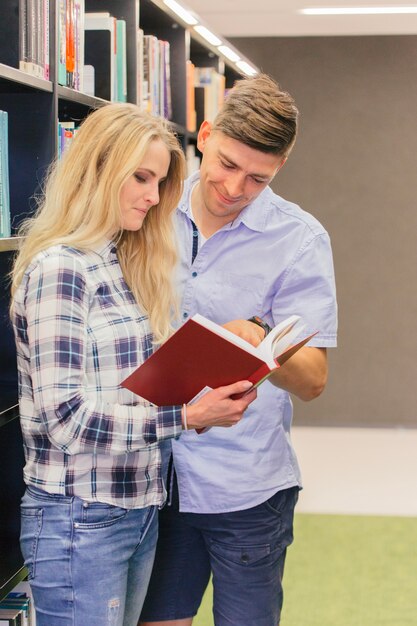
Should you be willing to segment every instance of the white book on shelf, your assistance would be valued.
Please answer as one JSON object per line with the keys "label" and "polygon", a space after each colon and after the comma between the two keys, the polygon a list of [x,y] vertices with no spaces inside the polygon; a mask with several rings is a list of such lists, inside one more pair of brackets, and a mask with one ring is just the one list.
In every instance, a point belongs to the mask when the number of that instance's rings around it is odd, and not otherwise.
{"label": "white book on shelf", "polygon": [[99,14],[86,12],[84,17],[85,23],[85,58],[86,64],[93,65],[95,70],[95,86],[96,96],[112,101],[117,101],[117,24],[116,19],[106,12]]}

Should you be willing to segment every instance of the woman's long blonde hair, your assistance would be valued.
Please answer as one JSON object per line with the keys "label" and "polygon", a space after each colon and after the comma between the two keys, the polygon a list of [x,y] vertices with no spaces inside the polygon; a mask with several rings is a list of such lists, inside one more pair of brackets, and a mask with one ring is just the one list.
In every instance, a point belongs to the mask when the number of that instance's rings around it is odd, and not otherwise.
{"label": "woman's long blonde hair", "polygon": [[[156,344],[165,340],[171,331],[172,314],[178,310],[172,282],[172,272],[177,259],[173,237],[172,214],[180,199],[185,172],[185,163],[182,150],[176,137],[170,130],[166,121],[143,112],[134,104],[117,103],[104,106],[90,114],[82,124],[70,146],[61,161],[53,164],[46,179],[43,194],[37,199],[38,211],[21,225],[19,232],[24,238],[12,272],[12,297],[20,283],[27,267],[37,253],[55,244],[64,244],[80,249],[88,250],[107,237],[109,233],[116,233],[117,251],[124,277],[138,303],[149,317]],[[159,203],[149,211],[140,230],[128,232],[120,230],[121,218],[119,199],[122,186],[140,165],[151,142],[158,139],[163,141],[171,156],[167,178],[161,183]]]}

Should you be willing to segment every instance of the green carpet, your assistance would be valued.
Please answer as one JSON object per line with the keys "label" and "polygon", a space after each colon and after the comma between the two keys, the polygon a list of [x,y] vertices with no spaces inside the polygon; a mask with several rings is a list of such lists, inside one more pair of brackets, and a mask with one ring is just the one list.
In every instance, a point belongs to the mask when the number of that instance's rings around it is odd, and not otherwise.
{"label": "green carpet", "polygon": [[[284,581],[284,605],[281,626],[417,626],[417,518],[381,517],[297,514],[295,521],[295,541],[288,551]],[[193,626],[214,626],[211,610],[212,592],[211,586],[207,591]]]}

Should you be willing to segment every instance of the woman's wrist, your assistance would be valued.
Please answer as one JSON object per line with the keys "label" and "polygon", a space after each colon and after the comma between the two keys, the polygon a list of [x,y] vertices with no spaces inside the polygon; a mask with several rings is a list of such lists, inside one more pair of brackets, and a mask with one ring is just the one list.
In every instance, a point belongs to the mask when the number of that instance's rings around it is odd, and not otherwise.
{"label": "woman's wrist", "polygon": [[188,431],[189,429],[187,419],[187,405],[185,402],[182,407],[182,422],[183,430]]}

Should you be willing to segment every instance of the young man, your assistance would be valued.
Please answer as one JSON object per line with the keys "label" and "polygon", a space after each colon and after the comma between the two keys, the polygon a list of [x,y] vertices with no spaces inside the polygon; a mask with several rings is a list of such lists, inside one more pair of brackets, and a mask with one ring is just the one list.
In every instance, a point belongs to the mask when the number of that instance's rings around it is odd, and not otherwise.
{"label": "young man", "polygon": [[[188,178],[177,215],[181,257],[179,272],[183,320],[199,312],[257,344],[270,327],[292,314],[301,314],[309,332],[320,332],[258,389],[258,397],[235,428],[211,430],[203,434],[186,433],[173,443],[174,477],[169,505],[161,511],[159,544],[152,580],[141,619],[143,626],[190,626],[212,573],[214,592],[214,617],[216,626],[278,626],[282,604],[282,581],[286,549],[293,539],[293,513],[301,484],[300,473],[290,439],[292,414],[291,393],[306,401],[319,396],[327,380],[327,347],[336,346],[336,303],[332,256],[328,235],[315,218],[272,192],[268,185],[285,162],[295,142],[298,113],[292,98],[266,75],[237,82],[213,124],[204,121],[198,135],[198,146],[203,155],[200,172]],[[249,321],[255,315],[262,320]]]}

